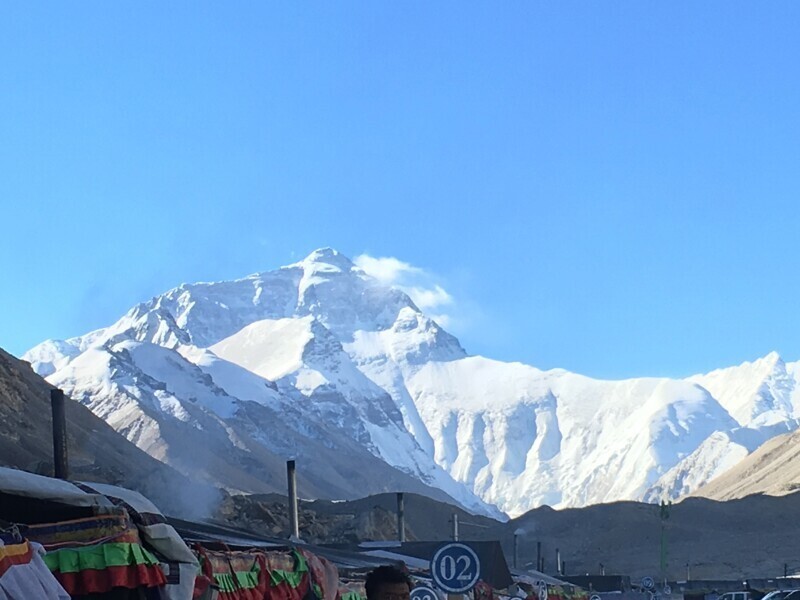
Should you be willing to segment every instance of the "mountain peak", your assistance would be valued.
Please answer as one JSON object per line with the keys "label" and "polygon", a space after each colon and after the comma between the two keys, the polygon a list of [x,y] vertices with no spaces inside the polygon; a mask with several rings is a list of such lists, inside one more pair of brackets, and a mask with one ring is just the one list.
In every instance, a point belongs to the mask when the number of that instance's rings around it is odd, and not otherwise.
{"label": "mountain peak", "polygon": [[769,364],[776,365],[783,362],[782,358],[777,351],[772,351],[769,353],[760,360]]}
{"label": "mountain peak", "polygon": [[347,257],[335,249],[328,247],[323,247],[315,250],[301,261],[289,266],[294,267],[299,266],[305,268],[310,268],[316,270],[321,267],[324,269],[327,267],[334,267],[343,271],[348,271],[355,267],[354,263]]}
{"label": "mountain peak", "polygon": [[771,373],[776,370],[782,370],[785,368],[785,364],[782,358],[777,351],[772,351],[764,356],[756,359],[751,362],[746,361],[741,364],[739,368],[743,367],[747,367],[761,371],[766,374]]}

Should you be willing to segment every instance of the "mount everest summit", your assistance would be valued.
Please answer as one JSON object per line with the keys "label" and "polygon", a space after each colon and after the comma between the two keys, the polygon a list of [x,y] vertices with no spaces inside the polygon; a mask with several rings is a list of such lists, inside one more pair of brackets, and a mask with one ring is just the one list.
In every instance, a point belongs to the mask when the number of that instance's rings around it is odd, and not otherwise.
{"label": "mount everest summit", "polygon": [[420,310],[404,292],[380,284],[335,250],[321,248],[296,264],[233,281],[182,285],[133,308],[112,326],[66,341],[46,341],[23,355],[39,374],[90,409],[145,452],[186,474],[233,490],[251,492],[283,490],[283,460],[296,457],[301,493],[328,498],[354,497],[380,491],[406,490],[451,499],[476,512],[515,516],[539,505],[571,507],[623,499],[653,500],[690,494],[731,469],[770,438],[797,429],[800,412],[800,363],[786,363],[775,353],[751,363],[681,380],[660,378],[602,381],[560,370],[543,371],[520,363],[506,363],[468,354],[456,339]]}

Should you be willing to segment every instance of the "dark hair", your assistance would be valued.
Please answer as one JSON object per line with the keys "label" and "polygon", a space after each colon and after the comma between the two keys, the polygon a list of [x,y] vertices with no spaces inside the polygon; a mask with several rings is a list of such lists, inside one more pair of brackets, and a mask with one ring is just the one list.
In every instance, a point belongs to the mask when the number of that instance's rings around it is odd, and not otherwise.
{"label": "dark hair", "polygon": [[394,566],[380,566],[371,571],[367,576],[365,586],[368,600],[374,600],[377,598],[380,586],[384,584],[404,584],[408,585],[410,591],[411,583],[410,579],[406,573]]}

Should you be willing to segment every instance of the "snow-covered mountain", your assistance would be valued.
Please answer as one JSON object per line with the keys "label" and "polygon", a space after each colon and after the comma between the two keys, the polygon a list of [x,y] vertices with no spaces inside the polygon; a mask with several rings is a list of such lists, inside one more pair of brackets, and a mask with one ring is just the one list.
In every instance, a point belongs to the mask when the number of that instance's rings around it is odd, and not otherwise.
{"label": "snow-covered mountain", "polygon": [[472,510],[517,515],[538,505],[575,506],[621,499],[650,499],[688,494],[730,468],[771,437],[797,428],[800,400],[797,368],[773,354],[753,363],[681,380],[651,378],[603,382],[560,370],[542,371],[530,366],[467,355],[457,340],[424,314],[404,292],[380,284],[335,250],[321,249],[295,264],[235,281],[182,285],[135,307],[112,326],[67,341],[46,341],[24,355],[38,372],[79,400],[145,451],[186,473],[200,475],[233,489],[256,491],[279,486],[276,468],[289,455],[309,464],[306,493],[333,498],[414,485],[439,490]]}

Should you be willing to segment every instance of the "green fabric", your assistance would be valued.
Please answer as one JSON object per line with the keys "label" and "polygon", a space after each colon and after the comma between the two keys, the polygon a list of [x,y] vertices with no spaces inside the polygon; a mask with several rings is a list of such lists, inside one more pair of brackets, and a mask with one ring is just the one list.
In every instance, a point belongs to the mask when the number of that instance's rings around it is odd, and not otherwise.
{"label": "green fabric", "polygon": [[357,592],[353,591],[349,591],[341,595],[341,600],[363,600],[362,596]]}
{"label": "green fabric", "polygon": [[283,583],[287,583],[290,587],[295,588],[299,587],[302,582],[304,576],[308,571],[308,566],[306,560],[299,552],[295,551],[294,554],[296,562],[295,571],[288,571],[277,569],[270,572],[271,586],[277,586]]}
{"label": "green fabric", "polygon": [[72,548],[55,550],[46,553],[44,560],[49,569],[54,572],[69,573],[74,573],[89,569],[102,570],[109,567],[143,565],[154,566],[160,563],[155,556],[138,544],[132,543],[107,543],[79,548]]}
{"label": "green fabric", "polygon": [[214,578],[221,591],[228,592],[233,592],[239,589],[252,589],[258,587],[259,572],[259,568],[254,569],[256,570],[243,572],[235,572],[236,581],[230,573],[218,573],[214,574]]}
{"label": "green fabric", "polygon": [[[223,592],[233,592],[239,589],[252,589],[257,587],[260,573],[260,569],[257,562],[251,571],[238,571],[234,573],[214,573],[215,582]],[[294,572],[278,569],[269,572],[271,585],[275,586],[285,583],[296,589],[302,583],[303,577],[308,571],[308,566],[304,557],[300,553],[294,552],[296,563]],[[357,594],[352,600],[361,600]],[[320,592],[318,597],[322,597]]]}

